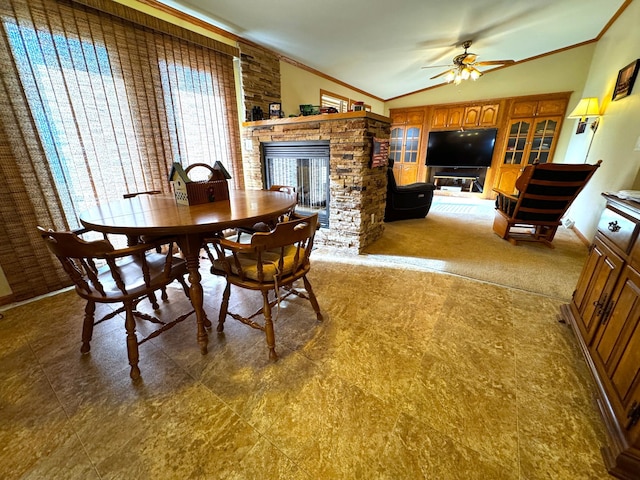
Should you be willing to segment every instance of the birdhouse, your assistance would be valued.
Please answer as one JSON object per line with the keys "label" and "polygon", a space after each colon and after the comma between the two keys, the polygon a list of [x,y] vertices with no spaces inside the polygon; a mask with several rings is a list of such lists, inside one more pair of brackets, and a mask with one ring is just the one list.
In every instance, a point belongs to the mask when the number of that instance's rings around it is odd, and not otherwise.
{"label": "birdhouse", "polygon": [[[169,180],[173,186],[176,203],[184,205],[196,205],[211,202],[229,200],[229,195],[227,179],[231,177],[219,161],[214,167],[206,164],[193,164],[184,169],[180,163],[174,162],[169,175]],[[188,175],[189,170],[196,166],[208,168],[211,173],[208,179],[199,181],[191,180]]]}

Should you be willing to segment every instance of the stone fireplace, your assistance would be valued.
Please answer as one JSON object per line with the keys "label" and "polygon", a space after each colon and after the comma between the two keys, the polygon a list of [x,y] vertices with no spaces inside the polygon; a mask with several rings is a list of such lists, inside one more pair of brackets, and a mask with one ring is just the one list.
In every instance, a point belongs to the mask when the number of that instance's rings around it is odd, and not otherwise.
{"label": "stone fireplace", "polygon": [[[327,211],[323,226],[316,238],[316,244],[336,247],[358,253],[381,236],[384,229],[383,219],[386,196],[386,167],[370,167],[374,138],[389,139],[390,118],[367,112],[350,112],[339,114],[330,114],[248,122],[243,123],[243,164],[245,175],[245,189],[262,189],[280,181],[267,178],[264,151],[279,146],[329,144],[329,155]],[[322,200],[317,195],[322,192],[316,191],[315,199],[303,197],[299,205],[301,213],[321,206]]]}
{"label": "stone fireplace", "polygon": [[298,213],[306,215],[317,213],[320,226],[328,229],[329,223],[330,191],[329,187],[330,155],[330,146],[329,141],[306,141],[302,142],[262,142],[262,166],[264,174],[264,187],[268,188],[274,185],[296,186],[298,202],[296,209]]}

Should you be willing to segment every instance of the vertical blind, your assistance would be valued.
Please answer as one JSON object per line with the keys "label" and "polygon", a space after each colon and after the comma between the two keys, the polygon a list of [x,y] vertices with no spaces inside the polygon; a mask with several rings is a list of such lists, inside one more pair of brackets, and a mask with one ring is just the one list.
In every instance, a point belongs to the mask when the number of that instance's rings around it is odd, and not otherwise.
{"label": "vertical blind", "polygon": [[17,301],[54,290],[68,283],[63,273],[54,265],[35,229],[36,225],[57,229],[77,228],[79,213],[99,203],[121,198],[124,193],[149,190],[161,190],[169,193],[168,173],[174,161],[182,164],[222,162],[232,174],[232,187],[243,187],[233,65],[231,56],[67,0],[4,0],[0,5],[1,38],[0,49],[0,165],[7,188],[0,209],[3,225],[0,229],[0,262]]}

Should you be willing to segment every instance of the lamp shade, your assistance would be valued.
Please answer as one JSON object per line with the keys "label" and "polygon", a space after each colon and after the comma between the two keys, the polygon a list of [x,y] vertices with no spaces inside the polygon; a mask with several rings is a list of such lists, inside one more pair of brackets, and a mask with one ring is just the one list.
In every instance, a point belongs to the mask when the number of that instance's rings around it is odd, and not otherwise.
{"label": "lamp shade", "polygon": [[600,111],[598,99],[594,97],[590,98],[582,98],[578,104],[568,116],[568,118],[579,118],[583,120],[588,117],[600,117]]}

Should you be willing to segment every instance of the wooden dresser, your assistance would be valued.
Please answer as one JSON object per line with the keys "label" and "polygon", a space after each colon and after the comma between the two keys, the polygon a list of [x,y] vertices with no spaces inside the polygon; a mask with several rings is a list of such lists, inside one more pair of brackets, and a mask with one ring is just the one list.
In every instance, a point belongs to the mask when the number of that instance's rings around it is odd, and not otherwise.
{"label": "wooden dresser", "polygon": [[572,326],[597,386],[598,404],[608,433],[609,441],[602,449],[605,464],[612,475],[622,479],[640,479],[640,237],[640,203],[620,199],[612,195],[604,194],[607,204],[599,221],[596,235],[570,304],[561,307],[561,314]]}

